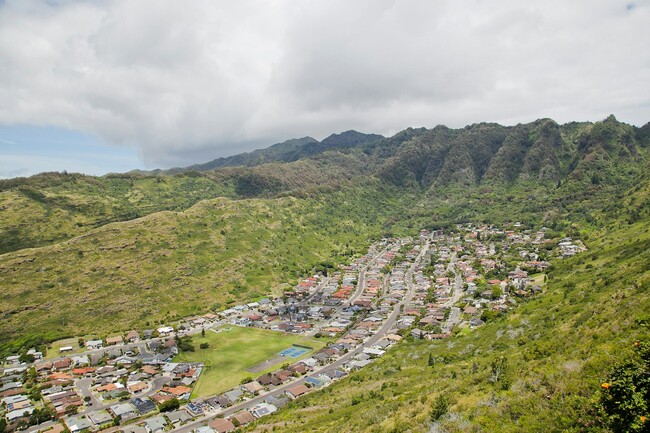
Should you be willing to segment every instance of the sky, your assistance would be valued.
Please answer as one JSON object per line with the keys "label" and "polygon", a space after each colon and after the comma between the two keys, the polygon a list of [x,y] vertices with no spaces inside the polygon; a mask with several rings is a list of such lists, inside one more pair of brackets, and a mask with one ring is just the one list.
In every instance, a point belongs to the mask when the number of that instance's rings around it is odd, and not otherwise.
{"label": "sky", "polygon": [[612,113],[623,122],[640,126],[650,121],[650,0],[623,1],[611,0],[444,0],[270,1],[176,0],[0,0],[0,177],[26,176],[43,171],[72,171],[92,174],[184,166],[267,146],[292,138],[311,136],[318,139],[349,129],[389,136],[408,127],[462,126],[484,121],[510,125],[548,117],[560,122],[601,120]]}

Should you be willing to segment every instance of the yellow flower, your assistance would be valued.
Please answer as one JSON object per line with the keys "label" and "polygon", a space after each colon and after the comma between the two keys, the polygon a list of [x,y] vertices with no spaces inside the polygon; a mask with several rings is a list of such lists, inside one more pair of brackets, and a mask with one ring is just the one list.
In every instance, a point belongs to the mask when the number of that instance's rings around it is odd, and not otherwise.
{"label": "yellow flower", "polygon": [[610,388],[611,385],[609,383],[605,382],[606,383],[602,383],[601,386],[603,389],[607,389]]}
{"label": "yellow flower", "polygon": [[647,417],[645,416],[640,416],[640,420],[643,424],[647,419]]}

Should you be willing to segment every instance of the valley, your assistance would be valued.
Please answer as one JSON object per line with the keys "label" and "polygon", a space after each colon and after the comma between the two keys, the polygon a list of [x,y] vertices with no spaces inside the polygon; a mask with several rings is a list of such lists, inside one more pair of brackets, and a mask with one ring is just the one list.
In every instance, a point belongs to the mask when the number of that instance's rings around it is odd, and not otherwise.
{"label": "valley", "polygon": [[[606,398],[610,388],[636,402],[639,398],[615,376],[643,351],[648,337],[649,229],[648,130],[620,123],[612,116],[600,122],[559,124],[547,119],[510,127],[483,123],[462,128],[410,129],[388,138],[349,131],[317,143],[309,139],[288,142],[269,151],[167,172],[143,172],[97,177],[58,173],[0,181],[1,251],[0,349],[5,360],[2,383],[7,428],[32,426],[29,431],[66,428],[73,433],[102,429],[132,433],[243,431],[528,431],[642,431],[643,406],[611,404]],[[621,415],[611,411],[625,411],[625,430],[611,428]]]}
{"label": "valley", "polygon": [[[42,352],[27,353],[36,363],[24,365],[18,355],[8,357],[4,376],[21,385],[20,374],[34,367],[31,388],[36,388],[46,403],[44,407],[35,399],[21,410],[32,413],[52,406],[70,430],[105,427],[105,423],[136,422],[144,428],[155,419],[179,432],[189,432],[223,423],[223,416],[228,416],[228,422],[241,425],[271,413],[304,394],[321,389],[370,365],[404,340],[445,340],[459,334],[469,335],[472,330],[498,318],[526,298],[541,294],[544,278],[531,278],[520,266],[536,271],[545,271],[551,264],[544,259],[571,257],[585,250],[571,239],[553,240],[545,238],[545,230],[534,232],[517,223],[509,230],[485,226],[459,225],[454,232],[420,230],[418,238],[383,239],[372,245],[364,256],[328,274],[305,279],[278,299],[265,298],[201,317],[189,317],[155,330],[131,331],[126,335],[83,341],[86,351],[58,345],[59,356],[42,362]],[[184,408],[190,422],[177,424],[151,411],[157,405],[161,409],[171,401],[189,402]],[[51,422],[30,429],[46,429]],[[437,362],[430,353],[428,364]],[[13,412],[7,412],[8,421],[14,418]]]}

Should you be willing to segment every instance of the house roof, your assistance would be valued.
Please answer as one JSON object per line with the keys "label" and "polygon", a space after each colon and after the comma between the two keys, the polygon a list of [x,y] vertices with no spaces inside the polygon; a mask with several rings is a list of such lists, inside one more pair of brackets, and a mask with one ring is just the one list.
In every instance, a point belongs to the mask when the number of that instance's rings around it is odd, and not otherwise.
{"label": "house roof", "polygon": [[146,421],[145,422],[146,426],[148,427],[149,431],[154,431],[164,429],[166,423],[165,419],[161,416],[156,416],[158,417],[151,418]]}
{"label": "house roof", "polygon": [[248,424],[249,423],[255,420],[254,416],[249,412],[247,411],[241,411],[234,415],[233,418],[234,418],[242,425]]}
{"label": "house roof", "polygon": [[175,396],[181,396],[190,392],[191,392],[191,388],[184,386],[179,386],[175,387],[163,387],[161,391],[166,392]]}
{"label": "house roof", "polygon": [[135,412],[135,407],[132,405],[128,403],[124,403],[120,404],[117,404],[110,407],[111,411],[116,415],[114,416],[121,416],[133,413]]}
{"label": "house roof", "polygon": [[230,421],[226,419],[222,418],[216,418],[209,422],[208,426],[218,433],[226,433],[235,430],[235,425]]}
{"label": "house roof", "polygon": [[301,385],[298,385],[288,389],[286,392],[295,397],[298,397],[305,394],[305,393],[309,392],[309,388],[305,385],[303,384],[299,384]]}

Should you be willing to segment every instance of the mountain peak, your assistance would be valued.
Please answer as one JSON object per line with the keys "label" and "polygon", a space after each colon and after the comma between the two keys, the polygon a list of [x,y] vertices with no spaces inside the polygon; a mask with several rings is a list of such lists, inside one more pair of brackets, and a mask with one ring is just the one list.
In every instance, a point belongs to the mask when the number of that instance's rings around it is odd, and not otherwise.
{"label": "mountain peak", "polygon": [[349,130],[339,133],[341,134],[332,134],[320,142],[322,145],[327,148],[352,147],[369,142],[386,138],[377,134],[366,134],[353,130]]}

